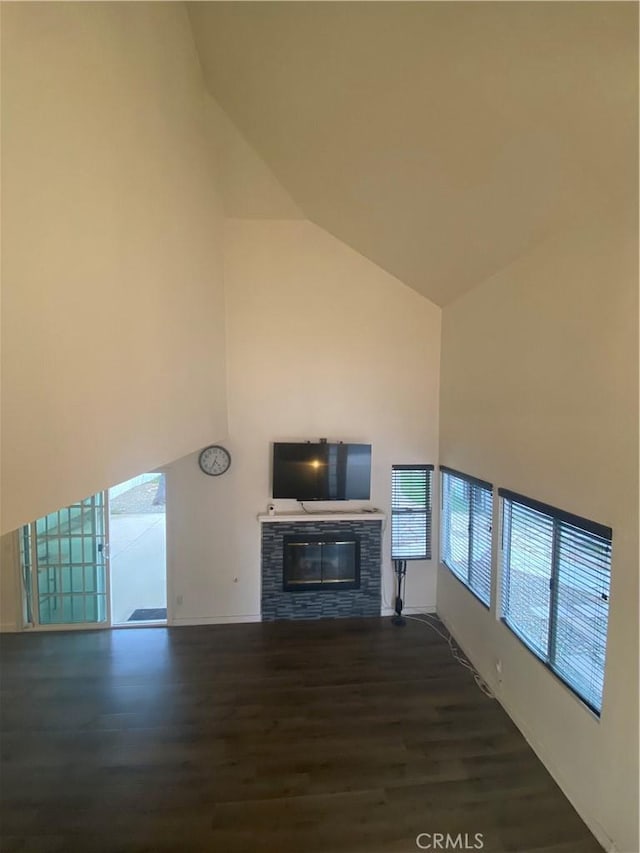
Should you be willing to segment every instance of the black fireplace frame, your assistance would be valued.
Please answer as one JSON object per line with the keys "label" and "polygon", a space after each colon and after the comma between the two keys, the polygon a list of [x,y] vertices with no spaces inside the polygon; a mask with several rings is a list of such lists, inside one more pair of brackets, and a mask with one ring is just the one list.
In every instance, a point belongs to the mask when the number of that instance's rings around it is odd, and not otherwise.
{"label": "black fireplace frame", "polygon": [[[313,591],[332,592],[360,589],[361,548],[359,536],[351,533],[333,533],[322,535],[308,535],[304,534],[290,535],[284,535],[283,540],[282,585],[283,591],[288,592],[299,593]],[[293,544],[339,544],[348,542],[355,545],[354,555],[355,561],[354,579],[345,581],[301,582],[287,582],[287,557],[290,552],[286,545]]]}

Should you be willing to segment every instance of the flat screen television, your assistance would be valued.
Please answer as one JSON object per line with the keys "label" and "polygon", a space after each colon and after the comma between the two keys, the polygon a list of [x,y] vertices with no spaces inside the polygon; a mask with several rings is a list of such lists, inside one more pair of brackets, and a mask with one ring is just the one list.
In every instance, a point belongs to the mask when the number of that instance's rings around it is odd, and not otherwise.
{"label": "flat screen television", "polygon": [[273,498],[287,498],[301,501],[368,500],[370,495],[371,444],[320,443],[273,443]]}

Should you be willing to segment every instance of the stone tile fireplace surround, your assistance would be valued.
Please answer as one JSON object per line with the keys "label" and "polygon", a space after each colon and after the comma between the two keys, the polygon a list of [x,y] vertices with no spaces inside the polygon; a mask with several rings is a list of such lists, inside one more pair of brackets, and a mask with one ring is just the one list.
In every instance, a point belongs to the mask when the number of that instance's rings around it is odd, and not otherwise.
{"label": "stone tile fireplace surround", "polygon": [[[381,612],[381,547],[383,514],[367,512],[341,513],[283,513],[257,516],[262,526],[261,551],[261,596],[263,621],[354,617],[359,616],[379,616]],[[359,588],[339,588],[340,584],[327,584],[318,589],[284,590],[284,569],[285,539],[307,539],[339,540],[354,536],[359,544]]]}

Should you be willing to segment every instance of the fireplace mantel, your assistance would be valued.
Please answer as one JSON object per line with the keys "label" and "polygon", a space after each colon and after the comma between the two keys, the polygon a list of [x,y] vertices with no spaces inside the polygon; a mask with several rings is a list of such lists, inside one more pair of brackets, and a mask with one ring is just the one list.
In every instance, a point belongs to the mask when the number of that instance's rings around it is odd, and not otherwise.
{"label": "fireplace mantel", "polygon": [[260,523],[284,523],[317,522],[362,521],[384,521],[385,513],[378,511],[323,511],[301,511],[277,512],[272,515],[265,513],[258,514],[257,518]]}

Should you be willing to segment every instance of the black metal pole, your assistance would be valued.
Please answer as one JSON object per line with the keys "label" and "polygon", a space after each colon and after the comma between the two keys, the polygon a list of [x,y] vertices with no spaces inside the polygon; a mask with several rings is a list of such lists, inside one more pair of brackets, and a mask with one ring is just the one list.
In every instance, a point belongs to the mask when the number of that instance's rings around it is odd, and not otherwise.
{"label": "black metal pole", "polygon": [[406,560],[393,560],[394,570],[397,580],[397,592],[395,600],[395,614],[392,618],[393,624],[397,626],[406,626],[406,619],[402,616],[403,602],[402,598],[403,590],[403,585],[406,574]]}

